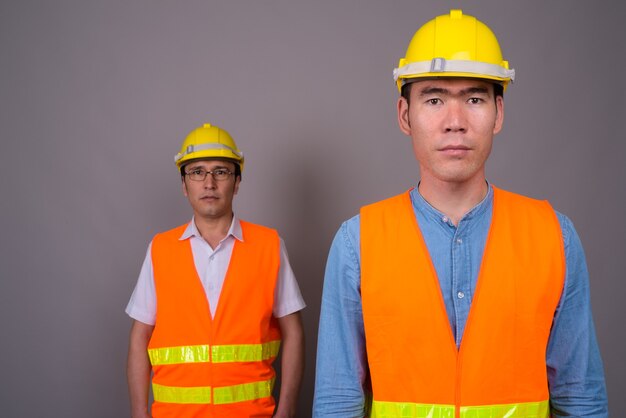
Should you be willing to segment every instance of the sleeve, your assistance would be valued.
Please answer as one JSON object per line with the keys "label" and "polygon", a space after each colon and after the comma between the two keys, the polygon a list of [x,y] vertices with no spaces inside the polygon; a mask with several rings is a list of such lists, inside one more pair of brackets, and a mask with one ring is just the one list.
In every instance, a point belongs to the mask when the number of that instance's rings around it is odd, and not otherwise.
{"label": "sleeve", "polygon": [[562,230],[566,261],[566,275],[564,287],[555,315],[548,345],[546,357],[550,396],[551,412],[553,417],[567,417],[571,416],[588,417],[608,417],[608,406],[603,367],[595,332],[590,303],[589,277],[583,247],[571,221],[564,215],[557,213]]}
{"label": "sleeve", "polygon": [[146,254],[137,282],[126,309],[126,313],[132,318],[148,325],[154,325],[156,321],[156,294],[151,255],[151,249],[152,243],[149,244]]}
{"label": "sleeve", "polygon": [[275,300],[273,308],[273,313],[274,317],[279,318],[301,310],[306,307],[306,305],[300,291],[297,281],[290,265],[285,244],[281,237],[280,242],[280,263],[275,292]]}
{"label": "sleeve", "polygon": [[367,363],[362,306],[360,294],[360,273],[359,246],[359,217],[357,216],[342,225],[334,238],[327,261],[324,283],[320,317],[317,351],[316,376],[313,409],[313,417],[353,418],[365,416],[366,400],[370,393],[369,374]]}

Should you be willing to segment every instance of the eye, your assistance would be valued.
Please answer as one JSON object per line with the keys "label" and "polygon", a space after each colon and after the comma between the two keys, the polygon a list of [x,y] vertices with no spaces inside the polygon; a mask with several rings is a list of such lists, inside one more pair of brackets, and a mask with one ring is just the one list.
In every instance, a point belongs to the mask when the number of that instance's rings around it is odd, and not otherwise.
{"label": "eye", "polygon": [[202,169],[198,169],[200,168],[190,171],[192,172],[189,173],[198,176],[206,174],[204,173],[206,172]]}
{"label": "eye", "polygon": [[483,98],[473,97],[469,99],[468,98],[468,103],[473,104],[479,104],[483,102]]}
{"label": "eye", "polygon": [[437,98],[432,98],[427,100],[427,103],[431,105],[436,105],[441,103],[441,99]]}
{"label": "eye", "polygon": [[231,172],[229,170],[220,168],[213,171],[213,175],[216,180],[227,180],[231,174]]}

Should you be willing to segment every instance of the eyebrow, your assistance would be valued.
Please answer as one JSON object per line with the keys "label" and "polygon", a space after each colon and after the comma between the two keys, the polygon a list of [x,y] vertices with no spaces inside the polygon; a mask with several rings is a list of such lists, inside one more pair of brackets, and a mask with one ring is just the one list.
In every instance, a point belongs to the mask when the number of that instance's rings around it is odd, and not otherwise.
{"label": "eyebrow", "polygon": [[453,94],[447,89],[439,87],[426,87],[420,91],[420,96],[423,96],[436,94],[447,95],[462,96],[470,94],[488,94],[489,92],[488,88],[484,87],[471,87],[461,90],[454,94]]}

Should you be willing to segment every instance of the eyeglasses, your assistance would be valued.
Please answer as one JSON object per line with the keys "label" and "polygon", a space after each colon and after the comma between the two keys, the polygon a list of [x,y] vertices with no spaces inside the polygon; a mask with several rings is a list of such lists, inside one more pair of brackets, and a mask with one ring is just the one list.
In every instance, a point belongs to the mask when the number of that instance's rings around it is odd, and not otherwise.
{"label": "eyeglasses", "polygon": [[185,173],[189,178],[190,180],[197,181],[204,181],[209,173],[215,181],[223,181],[228,179],[234,173],[226,169],[219,168],[211,171],[206,170],[198,168],[191,171]]}

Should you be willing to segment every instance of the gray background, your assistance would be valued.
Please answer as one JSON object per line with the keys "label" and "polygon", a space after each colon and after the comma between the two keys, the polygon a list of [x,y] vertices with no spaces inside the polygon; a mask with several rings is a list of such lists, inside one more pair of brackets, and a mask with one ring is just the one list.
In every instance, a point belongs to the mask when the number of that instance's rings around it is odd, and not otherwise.
{"label": "gray background", "polygon": [[[317,324],[324,265],[330,242],[341,221],[357,213],[359,206],[400,192],[416,183],[418,171],[409,142],[396,127],[395,103],[398,97],[390,74],[419,25],[459,2],[423,1],[169,1],[161,0],[55,1],[1,1],[0,6],[0,202],[2,234],[0,272],[0,402],[3,417],[117,417],[129,415],[124,369],[130,320],[123,314],[152,234],[188,221],[191,212],[181,192],[173,158],[185,133],[206,120],[228,129],[249,158],[235,209],[243,218],[280,229],[308,304],[304,314],[307,337],[307,368],[298,416],[309,417],[312,398]],[[613,417],[626,416],[624,319],[625,221],[626,89],[624,83],[626,22],[626,6],[620,1],[485,1],[463,3],[465,13],[476,15],[492,27],[519,79],[505,94],[506,120],[489,163],[488,178],[498,186],[549,201],[572,218],[587,250],[597,331],[603,355]]]}

